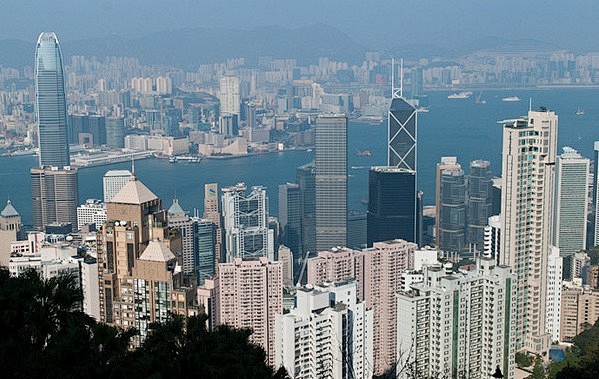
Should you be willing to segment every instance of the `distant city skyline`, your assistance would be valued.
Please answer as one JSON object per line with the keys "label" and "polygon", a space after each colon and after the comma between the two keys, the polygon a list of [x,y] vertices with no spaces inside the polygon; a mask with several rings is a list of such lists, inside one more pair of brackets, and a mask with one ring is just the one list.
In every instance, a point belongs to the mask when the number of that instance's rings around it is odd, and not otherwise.
{"label": "distant city skyline", "polygon": [[[167,9],[147,2],[142,3],[138,0],[120,3],[115,0],[87,3],[64,0],[58,3],[37,1],[3,3],[0,19],[0,34],[5,39],[31,40],[42,29],[55,30],[67,41],[102,37],[115,34],[132,38],[144,36],[150,33],[177,29],[209,27],[248,29],[265,26],[282,25],[292,28],[305,27],[320,23],[332,26],[347,34],[358,43],[373,49],[382,48],[386,50],[396,45],[428,44],[454,49],[486,37],[499,37],[516,39],[531,38],[558,45],[563,48],[588,51],[597,50],[598,35],[595,26],[595,16],[599,11],[599,3],[591,0],[579,0],[575,6],[566,2],[547,3],[539,1],[522,2],[514,0],[499,2],[482,2],[474,0],[462,0],[450,3],[432,2],[411,3],[378,1],[368,2],[332,0],[324,3],[314,0],[275,6],[271,1],[248,2],[236,0],[192,2],[180,1],[171,3]],[[558,28],[553,27],[554,23],[546,21],[558,19],[565,23]],[[577,20],[569,24],[564,20]]]}

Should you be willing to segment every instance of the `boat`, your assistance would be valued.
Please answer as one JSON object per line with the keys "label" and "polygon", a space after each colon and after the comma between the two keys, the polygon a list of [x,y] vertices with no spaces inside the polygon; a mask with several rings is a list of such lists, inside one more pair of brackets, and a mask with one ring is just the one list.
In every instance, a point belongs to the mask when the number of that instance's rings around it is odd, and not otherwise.
{"label": "boat", "polygon": [[580,107],[579,106],[576,112],[576,115],[580,116],[584,115],[584,110]]}
{"label": "boat", "polygon": [[475,102],[477,104],[486,104],[486,100],[482,99],[482,96],[483,92],[481,91],[479,95],[476,97]]}
{"label": "boat", "polygon": [[463,91],[465,92],[461,92],[448,95],[447,99],[466,99],[472,96],[473,93],[469,91]]}
{"label": "boat", "polygon": [[512,97],[508,97],[502,98],[502,101],[507,102],[517,102],[521,100],[519,97],[515,96],[510,96]]}
{"label": "boat", "polygon": [[356,150],[356,156],[372,156],[372,152],[369,150]]}

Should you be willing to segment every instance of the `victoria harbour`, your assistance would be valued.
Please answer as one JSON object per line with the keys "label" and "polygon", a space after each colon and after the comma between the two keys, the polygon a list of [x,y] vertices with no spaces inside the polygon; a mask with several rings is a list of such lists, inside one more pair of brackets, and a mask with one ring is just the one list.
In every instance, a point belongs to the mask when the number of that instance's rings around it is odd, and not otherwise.
{"label": "victoria harbour", "polygon": [[[485,91],[482,96],[486,103],[475,103],[473,99],[447,99],[448,92],[434,92],[429,94],[430,112],[419,113],[418,146],[418,186],[424,193],[424,205],[434,204],[435,165],[442,156],[456,156],[463,165],[475,159],[490,160],[492,172],[499,176],[501,169],[502,128],[498,121],[519,117],[528,111],[530,98],[534,109],[544,106],[559,113],[558,147],[569,146],[591,158],[594,140],[599,126],[599,89],[565,88],[546,88],[548,89]],[[169,206],[172,198],[176,196],[185,210],[201,209],[205,183],[215,182],[227,187],[243,181],[249,186],[262,185],[267,187],[271,214],[278,215],[278,185],[295,181],[295,168],[314,159],[313,152],[306,150],[293,150],[224,160],[205,159],[199,164],[178,163],[173,164],[161,159],[146,159],[135,162],[136,175]],[[364,201],[368,196],[368,169],[373,166],[386,164],[387,123],[369,124],[350,121],[348,155],[348,209],[365,211]],[[1,173],[0,196],[8,197],[22,214],[25,225],[31,223],[31,198],[29,182],[29,169],[37,163],[37,156],[0,157]],[[130,162],[82,169],[79,173],[79,199],[102,198],[102,177],[108,169],[130,169]],[[520,97],[520,102],[506,102],[501,99],[512,95]],[[362,156],[355,153],[367,150],[372,151],[372,156]],[[586,109],[583,116],[575,115],[578,107]]]}

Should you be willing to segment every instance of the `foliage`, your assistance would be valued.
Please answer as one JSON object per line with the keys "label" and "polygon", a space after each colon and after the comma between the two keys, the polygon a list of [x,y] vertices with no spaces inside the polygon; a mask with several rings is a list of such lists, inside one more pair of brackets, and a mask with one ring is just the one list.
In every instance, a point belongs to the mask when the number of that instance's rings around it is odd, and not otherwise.
{"label": "foliage", "polygon": [[526,353],[520,352],[516,352],[515,357],[515,362],[518,367],[523,368],[532,366],[534,362],[533,357]]}
{"label": "foliage", "polygon": [[578,378],[583,379],[599,378],[599,319],[590,329],[586,330],[574,338],[574,343],[572,347],[567,350],[565,359],[560,362],[554,362],[548,367],[549,378],[554,379]]}
{"label": "foliage", "polygon": [[167,378],[188,376],[206,378],[286,378],[287,374],[283,368],[273,376],[273,371],[265,362],[265,353],[261,348],[249,342],[250,331],[221,327],[214,331],[207,331],[205,316],[190,317],[185,321],[181,316],[173,316],[163,324],[152,323],[149,335],[138,350],[131,350],[131,342],[136,333],[133,329],[123,330],[99,323],[81,311],[82,295],[73,276],[63,276],[43,281],[35,271],[30,271],[17,278],[11,277],[6,269],[0,267],[0,356],[3,378]]}

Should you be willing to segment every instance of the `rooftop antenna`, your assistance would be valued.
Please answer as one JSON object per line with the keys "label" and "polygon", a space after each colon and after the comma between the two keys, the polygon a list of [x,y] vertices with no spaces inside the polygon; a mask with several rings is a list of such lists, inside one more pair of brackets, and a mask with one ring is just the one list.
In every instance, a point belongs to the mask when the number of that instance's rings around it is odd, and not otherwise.
{"label": "rooftop antenna", "polygon": [[400,61],[400,98],[403,98],[403,58],[401,58]]}

